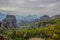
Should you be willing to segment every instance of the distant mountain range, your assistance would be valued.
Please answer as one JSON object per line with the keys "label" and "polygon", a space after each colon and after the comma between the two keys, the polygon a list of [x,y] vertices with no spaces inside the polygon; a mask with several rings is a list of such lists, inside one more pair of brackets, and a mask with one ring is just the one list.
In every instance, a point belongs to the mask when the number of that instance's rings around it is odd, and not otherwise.
{"label": "distant mountain range", "polygon": [[36,15],[29,15],[27,16],[16,16],[16,17],[20,22],[20,20],[29,21],[34,21],[35,19],[39,19],[40,17]]}
{"label": "distant mountain range", "polygon": [[4,14],[0,13],[0,20],[4,19],[6,16],[6,14]]}
{"label": "distant mountain range", "polygon": [[[60,19],[60,14],[56,15],[50,17],[49,15],[43,15],[42,17],[35,15],[22,16],[13,15],[9,15],[0,13],[0,21],[4,24],[6,25],[11,24],[8,26],[14,26],[15,28],[15,25],[18,26],[16,25],[21,26],[31,26],[35,25],[36,22],[46,22],[50,20],[51,19]],[[17,20],[17,21],[16,22],[16,20]],[[2,26],[3,26],[3,25],[2,24]]]}
{"label": "distant mountain range", "polygon": [[[25,21],[35,21],[35,19],[39,19],[42,20],[52,18],[53,19],[60,18],[60,14],[56,15],[50,17],[47,15],[43,15],[42,17],[35,15],[31,15],[23,16],[19,16],[15,15],[17,20],[17,22],[22,21],[22,20]],[[0,20],[4,19],[5,18],[7,14],[4,14],[0,13]]]}
{"label": "distant mountain range", "polygon": [[[23,21],[34,21],[35,19],[39,19],[40,17],[41,16],[34,15],[22,16],[16,16],[15,14],[17,21],[25,20]],[[0,20],[4,19],[5,18],[7,14],[4,14],[0,13]]]}

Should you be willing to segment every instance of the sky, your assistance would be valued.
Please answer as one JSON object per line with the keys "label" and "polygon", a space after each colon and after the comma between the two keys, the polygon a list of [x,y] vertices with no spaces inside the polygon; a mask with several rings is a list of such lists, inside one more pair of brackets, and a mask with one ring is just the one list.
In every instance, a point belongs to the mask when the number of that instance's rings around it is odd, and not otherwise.
{"label": "sky", "polygon": [[0,13],[9,14],[16,15],[20,15],[24,16],[29,15],[40,15],[38,16],[44,15],[48,15],[52,16],[53,15],[60,14],[60,0],[0,0]]}

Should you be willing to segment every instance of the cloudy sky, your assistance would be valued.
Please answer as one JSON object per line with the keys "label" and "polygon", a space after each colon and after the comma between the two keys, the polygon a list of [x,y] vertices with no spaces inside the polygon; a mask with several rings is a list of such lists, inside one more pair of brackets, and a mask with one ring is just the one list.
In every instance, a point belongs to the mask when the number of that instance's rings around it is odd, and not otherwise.
{"label": "cloudy sky", "polygon": [[43,15],[48,14],[46,15],[51,15],[60,14],[60,0],[0,0],[0,13],[4,13],[8,14],[19,15],[25,16],[26,15],[41,15],[39,16]]}

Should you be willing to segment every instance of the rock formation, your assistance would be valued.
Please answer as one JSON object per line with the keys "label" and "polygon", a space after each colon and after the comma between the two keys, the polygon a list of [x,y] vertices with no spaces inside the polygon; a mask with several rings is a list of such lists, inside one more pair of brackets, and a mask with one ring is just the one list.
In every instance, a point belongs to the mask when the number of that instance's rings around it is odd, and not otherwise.
{"label": "rock formation", "polygon": [[12,40],[12,39],[7,37],[4,35],[0,34],[0,40]]}
{"label": "rock formation", "polygon": [[41,21],[47,21],[50,17],[47,15],[45,15],[41,17],[40,20]]}
{"label": "rock formation", "polygon": [[60,13],[59,15],[55,15],[50,18],[52,19],[60,19]]}
{"label": "rock formation", "polygon": [[3,19],[1,27],[2,25],[2,27],[7,29],[10,28],[16,28],[17,26],[17,24],[16,17],[12,15],[7,15],[5,19]]}

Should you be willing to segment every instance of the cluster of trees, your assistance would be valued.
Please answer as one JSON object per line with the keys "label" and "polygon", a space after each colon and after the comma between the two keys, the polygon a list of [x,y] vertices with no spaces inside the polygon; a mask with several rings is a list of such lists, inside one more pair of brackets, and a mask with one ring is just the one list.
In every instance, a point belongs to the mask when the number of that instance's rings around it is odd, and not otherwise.
{"label": "cluster of trees", "polygon": [[7,37],[12,39],[15,40],[28,40],[29,38],[38,37],[42,38],[46,40],[60,40],[60,19],[58,19],[54,20],[53,21],[51,20],[49,21],[53,24],[49,24],[48,26],[37,28],[32,29],[28,30],[24,29],[26,30],[20,29],[16,29],[18,30],[13,29],[5,30],[1,28],[0,29],[0,34],[6,35]]}

